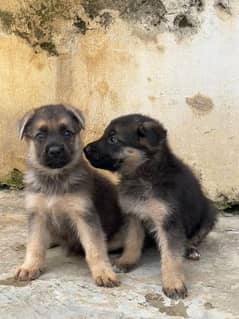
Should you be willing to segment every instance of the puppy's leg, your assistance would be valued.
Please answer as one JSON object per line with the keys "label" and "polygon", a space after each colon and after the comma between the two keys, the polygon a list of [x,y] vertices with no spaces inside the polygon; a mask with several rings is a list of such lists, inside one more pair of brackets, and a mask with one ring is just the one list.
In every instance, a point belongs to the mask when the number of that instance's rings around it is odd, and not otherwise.
{"label": "puppy's leg", "polygon": [[141,222],[137,217],[129,215],[128,217],[127,224],[127,228],[125,236],[123,248],[123,252],[122,256],[114,261],[114,265],[117,272],[127,272],[135,266],[139,260],[140,259],[144,241],[145,235],[144,229],[142,224]]}
{"label": "puppy's leg", "polygon": [[77,223],[77,227],[78,235],[85,252],[86,260],[88,264],[96,284],[99,286],[111,287],[118,286],[120,283],[116,275],[113,271],[108,257],[106,244],[103,232],[96,212],[89,215],[88,211],[88,215],[78,218]]}
{"label": "puppy's leg", "polygon": [[185,252],[185,258],[196,261],[200,259],[200,253],[198,249],[198,247],[212,229],[216,221],[216,219],[213,215],[211,218],[210,214],[203,222],[200,229],[199,230],[190,240],[188,240]]}
{"label": "puppy's leg", "polygon": [[115,234],[114,235],[107,243],[107,247],[109,252],[112,252],[119,249],[123,248],[124,244],[125,237],[126,233],[125,227],[123,225],[120,230]]}
{"label": "puppy's leg", "polygon": [[43,266],[45,259],[46,251],[49,245],[50,237],[49,233],[47,229],[46,220],[46,215],[38,213],[32,213],[29,219],[29,228],[28,239],[25,258],[24,262],[21,267],[18,268],[15,275],[16,279],[23,280],[33,280],[39,277],[42,270],[43,270]]}
{"label": "puppy's leg", "polygon": [[184,282],[185,282],[182,266],[182,259],[184,247],[184,240],[180,230],[179,230],[174,227],[166,230],[165,227],[160,226],[156,228],[157,234],[157,238],[159,241],[159,245],[161,252],[161,267],[162,273],[163,293],[170,298],[176,299],[179,298],[185,298],[187,295],[187,289]]}

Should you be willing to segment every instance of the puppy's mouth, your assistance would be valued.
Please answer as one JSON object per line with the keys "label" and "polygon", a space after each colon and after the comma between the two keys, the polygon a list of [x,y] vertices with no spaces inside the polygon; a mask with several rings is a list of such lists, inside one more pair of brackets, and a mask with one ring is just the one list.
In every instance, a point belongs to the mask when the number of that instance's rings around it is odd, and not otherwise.
{"label": "puppy's mouth", "polygon": [[53,169],[59,169],[65,167],[68,163],[69,165],[70,160],[64,157],[64,158],[59,157],[59,158],[52,160],[54,159],[45,159],[44,164],[47,167]]}
{"label": "puppy's mouth", "polygon": [[109,156],[106,155],[101,157],[98,153],[94,153],[94,156],[90,156],[89,154],[85,153],[85,154],[87,158],[91,164],[93,166],[96,168],[107,170],[114,172],[119,170],[122,164],[122,159],[114,159]]}
{"label": "puppy's mouth", "polygon": [[113,162],[115,163],[112,163],[112,171],[117,171],[121,168],[123,161],[123,159],[118,159]]}

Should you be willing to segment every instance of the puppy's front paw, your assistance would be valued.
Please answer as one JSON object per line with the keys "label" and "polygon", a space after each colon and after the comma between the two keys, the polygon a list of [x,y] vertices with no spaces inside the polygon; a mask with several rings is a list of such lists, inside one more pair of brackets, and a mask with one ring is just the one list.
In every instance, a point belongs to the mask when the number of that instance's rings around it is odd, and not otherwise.
{"label": "puppy's front paw", "polygon": [[116,274],[112,271],[106,270],[102,270],[102,271],[94,275],[94,280],[96,284],[97,285],[103,287],[110,287],[108,288],[116,287],[120,285],[120,283],[119,279],[118,279]]}
{"label": "puppy's front paw", "polygon": [[23,264],[22,266],[18,268],[15,274],[15,279],[22,281],[29,281],[37,279],[40,276],[42,271],[41,270],[39,267],[32,267],[26,266]]}
{"label": "puppy's front paw", "polygon": [[113,261],[113,268],[115,272],[120,273],[126,273],[130,271],[135,267],[135,263],[132,264],[128,262],[121,259],[122,258],[118,258]]}
{"label": "puppy's front paw", "polygon": [[184,282],[180,279],[174,279],[167,283],[164,283],[163,286],[163,291],[166,296],[172,299],[183,299],[187,297],[188,295],[187,287],[186,286]]}

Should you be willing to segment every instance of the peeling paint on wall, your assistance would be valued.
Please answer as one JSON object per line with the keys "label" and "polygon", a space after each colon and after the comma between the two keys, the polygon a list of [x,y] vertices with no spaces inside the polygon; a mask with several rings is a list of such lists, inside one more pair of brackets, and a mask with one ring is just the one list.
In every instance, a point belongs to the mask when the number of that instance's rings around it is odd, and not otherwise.
{"label": "peeling paint on wall", "polygon": [[4,10],[0,10],[0,20],[2,24],[3,28],[4,31],[8,31],[11,27],[14,22],[14,17],[12,13]]}
{"label": "peeling paint on wall", "polygon": [[229,0],[216,0],[214,5],[217,10],[218,8],[218,10],[223,12],[229,15],[233,14],[232,13]]}
{"label": "peeling paint on wall", "polygon": [[23,39],[37,52],[44,50],[50,55],[57,55],[61,53],[62,46],[66,43],[59,42],[59,37],[64,38],[67,29],[68,40],[79,33],[85,35],[87,31],[93,30],[102,27],[106,29],[114,22],[116,18],[124,20],[147,33],[152,32],[174,32],[176,36],[180,38],[197,32],[200,27],[200,13],[203,11],[204,5],[203,1],[199,0],[170,1],[152,0],[140,0],[134,1],[128,0],[114,1],[110,0],[104,1],[100,0],[88,1],[72,0],[68,1],[62,0],[23,0],[22,5],[19,10],[13,13],[0,8],[0,20],[4,31],[15,34]]}
{"label": "peeling paint on wall", "polygon": [[65,23],[70,20],[72,21],[77,18],[77,12],[79,12],[81,7],[79,0],[72,0],[68,1],[60,0],[34,0],[30,1],[24,0],[20,9],[13,14],[7,11],[1,12],[0,10],[0,19],[3,25],[4,29],[11,33],[13,33],[22,38],[33,47],[36,52],[40,50],[45,50],[51,55],[58,55],[56,44],[54,41],[59,31],[59,23],[67,24]]}

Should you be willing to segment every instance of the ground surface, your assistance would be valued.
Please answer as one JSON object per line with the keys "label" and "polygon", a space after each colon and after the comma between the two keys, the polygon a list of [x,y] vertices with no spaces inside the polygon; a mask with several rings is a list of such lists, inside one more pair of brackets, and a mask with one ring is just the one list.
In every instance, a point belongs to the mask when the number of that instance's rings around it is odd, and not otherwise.
{"label": "ground surface", "polygon": [[0,198],[0,318],[68,318],[85,318],[116,319],[161,318],[224,319],[239,318],[239,216],[225,216],[221,217],[216,229],[208,238],[201,248],[201,260],[197,262],[184,261],[188,281],[189,297],[183,301],[172,302],[161,293],[160,268],[160,261],[157,252],[152,250],[146,252],[139,267],[130,273],[120,275],[122,285],[118,288],[109,289],[96,287],[93,283],[85,262],[82,257],[68,257],[64,255],[60,248],[55,248],[48,251],[46,266],[46,272],[37,280],[31,283],[18,284],[11,279],[15,266],[21,263],[24,256],[26,232],[26,216],[23,206],[23,193],[0,191]]}

